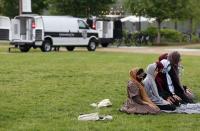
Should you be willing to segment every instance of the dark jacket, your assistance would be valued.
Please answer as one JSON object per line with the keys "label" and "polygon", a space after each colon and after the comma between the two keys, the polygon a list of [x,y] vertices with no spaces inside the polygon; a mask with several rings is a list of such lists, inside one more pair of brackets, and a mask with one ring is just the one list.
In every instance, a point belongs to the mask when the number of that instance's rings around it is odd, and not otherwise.
{"label": "dark jacket", "polygon": [[172,96],[172,93],[170,92],[168,87],[166,75],[163,73],[159,72],[156,77],[155,79],[158,90],[159,95],[166,100],[169,96]]}

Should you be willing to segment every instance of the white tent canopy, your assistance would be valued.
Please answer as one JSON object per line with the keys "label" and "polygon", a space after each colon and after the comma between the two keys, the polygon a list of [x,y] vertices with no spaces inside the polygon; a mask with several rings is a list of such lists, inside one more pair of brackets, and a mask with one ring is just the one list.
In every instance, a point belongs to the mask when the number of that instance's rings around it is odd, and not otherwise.
{"label": "white tent canopy", "polygon": [[142,16],[141,17],[137,16],[128,16],[123,18],[122,17],[121,22],[131,21],[129,22],[137,22],[141,21],[142,22],[147,21],[148,22],[152,22],[156,19],[151,18],[147,18]]}

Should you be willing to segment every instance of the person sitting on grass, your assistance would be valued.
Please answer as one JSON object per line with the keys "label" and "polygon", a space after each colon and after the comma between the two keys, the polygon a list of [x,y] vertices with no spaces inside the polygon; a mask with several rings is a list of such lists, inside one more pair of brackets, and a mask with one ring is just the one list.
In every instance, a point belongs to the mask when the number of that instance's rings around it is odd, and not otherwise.
{"label": "person sitting on grass", "polygon": [[143,69],[135,68],[130,71],[130,80],[128,81],[127,90],[128,99],[127,100],[124,104],[120,111],[125,112],[129,114],[158,114],[160,111],[160,109],[151,101],[146,92],[144,88],[144,87],[141,82],[143,79],[145,75],[144,71]]}
{"label": "person sitting on grass", "polygon": [[170,66],[168,66],[169,63],[165,58],[162,62],[164,63],[159,62],[159,64],[157,64],[158,69],[160,70],[157,74],[155,78],[155,80],[158,91],[159,96],[160,96],[164,99],[168,101],[171,105],[174,105],[179,106],[179,101],[173,98],[173,96],[168,87],[168,85],[166,75],[170,69]]}
{"label": "person sitting on grass", "polygon": [[159,89],[163,89],[164,90],[162,93],[159,93],[163,95],[165,91],[165,95],[168,95],[166,96],[163,96],[164,100],[165,99],[167,98],[167,102],[168,100],[169,102],[174,104],[174,105],[178,106],[181,104],[179,103],[184,103],[180,97],[176,94],[174,85],[170,75],[169,76],[170,69],[171,71],[171,66],[169,61],[165,59],[161,60],[161,62],[164,68],[163,67],[162,73],[156,76],[156,80],[157,86]]}
{"label": "person sitting on grass", "polygon": [[172,52],[168,54],[168,58],[167,58],[170,63],[171,67],[171,71],[170,69],[169,74],[171,78],[175,91],[176,94],[182,99],[183,103],[193,103],[193,100],[194,96],[192,92],[185,86],[182,86],[180,79],[180,75],[181,71],[180,73],[181,65],[181,56],[179,52],[175,51]]}
{"label": "person sitting on grass", "polygon": [[146,70],[147,75],[143,82],[144,84],[145,89],[148,95],[152,102],[153,102],[162,110],[171,110],[171,111],[176,109],[175,105],[174,105],[169,102],[165,100],[161,97],[159,96],[157,87],[155,82],[155,78],[157,74],[160,70],[160,68],[158,68],[158,65],[161,63],[155,63],[148,65],[148,66]]}

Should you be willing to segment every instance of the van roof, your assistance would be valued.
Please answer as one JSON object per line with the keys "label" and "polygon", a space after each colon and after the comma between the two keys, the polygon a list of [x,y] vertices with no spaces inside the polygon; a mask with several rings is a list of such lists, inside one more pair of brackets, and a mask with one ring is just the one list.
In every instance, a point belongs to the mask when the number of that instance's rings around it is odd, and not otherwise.
{"label": "van roof", "polygon": [[23,14],[18,16],[14,17],[16,18],[23,17],[38,18],[40,17],[49,18],[47,17],[52,18],[70,18],[78,20],[80,19],[81,20],[85,20],[83,18],[79,18],[71,16],[42,16],[35,14]]}
{"label": "van roof", "polygon": [[24,17],[37,18],[42,16],[35,14],[24,14],[14,17],[16,18],[19,17],[17,18],[21,17]]}
{"label": "van roof", "polygon": [[48,18],[69,18],[78,19],[78,18],[71,16],[43,16],[41,17]]}
{"label": "van roof", "polygon": [[9,17],[4,16],[0,16],[1,19],[9,19]]}

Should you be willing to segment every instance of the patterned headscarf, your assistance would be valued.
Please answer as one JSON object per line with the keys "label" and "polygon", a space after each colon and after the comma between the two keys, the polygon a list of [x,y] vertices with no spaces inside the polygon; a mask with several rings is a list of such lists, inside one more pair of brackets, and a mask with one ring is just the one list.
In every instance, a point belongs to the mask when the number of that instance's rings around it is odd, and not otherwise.
{"label": "patterned headscarf", "polygon": [[147,94],[144,87],[141,83],[137,81],[136,76],[137,78],[137,73],[139,70],[139,68],[134,68],[130,70],[129,75],[130,73],[130,78],[138,87],[139,88],[141,97],[143,101],[147,102],[152,105],[156,107],[157,107],[150,99]]}

